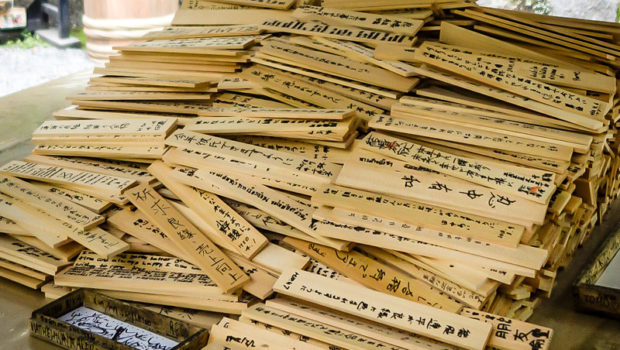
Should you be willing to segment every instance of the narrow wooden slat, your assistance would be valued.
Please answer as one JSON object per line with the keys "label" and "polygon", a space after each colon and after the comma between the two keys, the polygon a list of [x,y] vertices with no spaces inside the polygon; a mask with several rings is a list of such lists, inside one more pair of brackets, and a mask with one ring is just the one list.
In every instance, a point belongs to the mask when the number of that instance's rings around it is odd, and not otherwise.
{"label": "narrow wooden slat", "polygon": [[128,195],[130,201],[154,223],[162,229],[180,250],[192,258],[192,262],[201,268],[223,291],[227,292],[237,289],[250,278],[231,260],[193,225],[167,202],[164,198],[148,185],[144,184],[129,190]]}
{"label": "narrow wooden slat", "polygon": [[[335,281],[303,271],[295,270],[289,270],[278,279],[274,288],[277,292],[334,309],[343,312],[371,320],[378,321],[387,325],[429,337],[469,349],[484,349],[491,332],[491,326],[477,321],[468,321],[465,317],[401,299],[365,288],[355,287],[345,282]],[[346,303],[342,302],[343,298],[347,299]],[[451,331],[444,332],[446,328]],[[429,324],[435,325],[430,328]]]}

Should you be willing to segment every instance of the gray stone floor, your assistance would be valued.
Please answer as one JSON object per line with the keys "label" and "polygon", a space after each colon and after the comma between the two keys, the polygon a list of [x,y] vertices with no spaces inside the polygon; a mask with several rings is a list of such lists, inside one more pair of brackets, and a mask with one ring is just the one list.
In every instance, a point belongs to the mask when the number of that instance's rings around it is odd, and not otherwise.
{"label": "gray stone floor", "polygon": [[88,58],[86,51],[79,49],[60,49],[53,47],[36,47],[29,49],[25,49],[0,47],[0,96],[6,95],[62,77],[80,71],[93,68],[93,64]]}

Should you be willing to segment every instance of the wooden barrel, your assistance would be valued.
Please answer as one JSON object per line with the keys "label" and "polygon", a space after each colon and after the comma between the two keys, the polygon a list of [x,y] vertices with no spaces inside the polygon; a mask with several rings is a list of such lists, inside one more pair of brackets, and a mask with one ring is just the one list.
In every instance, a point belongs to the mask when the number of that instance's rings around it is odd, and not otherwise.
{"label": "wooden barrel", "polygon": [[179,0],[84,0],[84,14],[83,18],[84,32],[87,38],[86,46],[90,57],[96,62],[102,62],[115,52],[111,47],[126,45],[134,42],[148,32],[159,29],[170,24],[179,4]]}

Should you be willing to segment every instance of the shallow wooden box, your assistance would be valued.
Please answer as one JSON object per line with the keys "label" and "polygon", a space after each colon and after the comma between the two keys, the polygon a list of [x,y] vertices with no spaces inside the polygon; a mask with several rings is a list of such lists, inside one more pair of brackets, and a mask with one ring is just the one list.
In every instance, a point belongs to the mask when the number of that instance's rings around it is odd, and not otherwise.
{"label": "shallow wooden box", "polygon": [[602,274],[610,265],[616,254],[620,249],[620,229],[608,237],[598,252],[593,259],[580,274],[573,286],[573,293],[576,305],[578,310],[597,313],[616,318],[620,318],[620,289],[601,286],[596,284]]}
{"label": "shallow wooden box", "polygon": [[31,335],[53,343],[66,349],[77,350],[101,350],[105,349],[118,350],[134,350],[134,348],[86,331],[57,319],[63,315],[81,306],[87,307],[105,314],[117,319],[179,342],[172,350],[182,350],[199,349],[206,345],[208,338],[208,331],[185,322],[171,318],[117,299],[112,298],[88,289],[79,289],[34,311],[29,322]]}

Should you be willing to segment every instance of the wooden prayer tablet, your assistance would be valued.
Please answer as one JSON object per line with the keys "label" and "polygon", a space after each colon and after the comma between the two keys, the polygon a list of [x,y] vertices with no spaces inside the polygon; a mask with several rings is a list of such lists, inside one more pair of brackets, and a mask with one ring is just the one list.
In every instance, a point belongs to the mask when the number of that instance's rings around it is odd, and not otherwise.
{"label": "wooden prayer tablet", "polygon": [[13,237],[25,243],[37,248],[50,254],[64,261],[69,261],[76,257],[79,253],[86,248],[75,241],[66,243],[58,247],[51,247],[44,243],[44,242],[33,236],[21,236],[13,235]]}
{"label": "wooden prayer tablet", "polygon": [[37,208],[33,207],[13,198],[0,194],[0,207],[3,217],[14,222],[23,230],[39,239],[49,246],[53,247],[57,247],[69,241],[66,234],[59,232],[58,227],[50,227],[50,223],[55,223],[60,220],[51,216]]}
{"label": "wooden prayer tablet", "polygon": [[[316,211],[313,217],[317,221],[314,225],[317,232],[321,232],[322,236],[378,247],[404,253],[436,259],[444,259],[448,255],[454,261],[473,266],[479,270],[489,270],[498,271],[504,282],[507,276],[517,274],[529,277],[535,276],[535,270],[521,266],[483,257],[478,252],[471,254],[446,248],[407,237],[400,233],[396,234],[380,231],[355,224],[349,224],[339,221],[330,220],[329,216],[323,217],[321,211]],[[469,288],[478,291],[479,284],[468,284]],[[479,274],[484,283],[488,277],[488,273]],[[407,224],[398,227],[408,227]]]}
{"label": "wooden prayer tablet", "polygon": [[[300,270],[288,270],[281,275],[273,289],[279,293],[367,319],[380,322],[389,326],[425,336],[451,344],[470,349],[484,349],[492,329],[491,325],[476,321],[448,312],[412,302],[344,282],[332,280]],[[454,331],[445,332],[446,328]],[[432,323],[432,327],[426,323]]]}
{"label": "wooden prayer tablet", "polygon": [[231,5],[219,4],[225,6],[214,9],[201,8],[191,9],[178,9],[172,22],[172,26],[199,25],[227,25],[256,24],[262,20],[278,18],[284,20],[292,19],[291,12],[278,10],[255,8],[230,8]]}
{"label": "wooden prayer tablet", "polygon": [[225,293],[236,289],[249,280],[248,276],[218,248],[209,240],[193,225],[150,186],[144,184],[131,189],[128,194],[129,200],[154,223],[162,229],[177,247],[191,258],[193,263],[202,269]]}
{"label": "wooden prayer tablet", "polygon": [[261,32],[257,25],[238,25],[236,26],[213,26],[209,27],[205,26],[186,26],[166,27],[158,31],[151,31],[141,38],[145,39],[177,39],[194,38],[215,37],[241,35],[251,35],[260,34]]}
{"label": "wooden prayer tablet", "polygon": [[77,142],[73,144],[38,144],[32,153],[39,155],[62,156],[95,157],[101,157],[131,159],[161,159],[166,150],[165,146],[150,146],[147,144],[143,146],[122,145],[109,144],[111,145],[99,145],[86,142]]}
{"label": "wooden prayer tablet", "polygon": [[488,243],[481,240],[469,240],[457,235],[450,235],[434,230],[410,225],[401,221],[386,219],[368,214],[362,214],[354,211],[335,208],[325,214],[327,218],[339,222],[384,232],[443,247],[508,263],[535,269],[541,269],[547,260],[548,254],[544,249],[537,248],[526,245],[520,244],[515,247],[508,247],[504,245]]}
{"label": "wooden prayer tablet", "polygon": [[166,139],[166,144],[171,146],[212,153],[255,164],[262,164],[272,169],[272,172],[282,173],[283,176],[294,176],[314,182],[329,182],[338,172],[338,166],[322,162],[318,162],[302,157],[283,152],[275,151],[222,138],[210,135],[204,135],[189,131],[177,130]]}
{"label": "wooden prayer tablet", "polygon": [[107,76],[100,77],[94,77],[89,81],[94,83],[103,82],[116,83],[137,85],[154,86],[182,87],[189,88],[204,88],[212,85],[212,81],[190,80],[186,79],[182,80],[167,79],[161,78],[130,77]]}
{"label": "wooden prayer tablet", "polygon": [[54,186],[42,183],[32,183],[36,186],[45,191],[61,196],[66,199],[99,214],[100,214],[111,207],[112,203],[89,195],[75,191]]}
{"label": "wooden prayer tablet", "polygon": [[46,279],[38,279],[0,266],[0,277],[5,278],[12,281],[20,284],[29,288],[37,290],[44,284],[46,283]]}
{"label": "wooden prayer tablet", "polygon": [[373,64],[402,76],[409,77],[416,75],[416,71],[415,67],[399,61],[387,60],[381,60],[374,57],[373,50],[357,43],[349,42],[340,40],[317,37],[317,40],[331,47],[341,50],[343,54],[349,55],[353,55],[356,59]]}
{"label": "wooden prayer tablet", "polygon": [[440,172],[485,186],[493,188],[540,203],[547,203],[556,187],[553,181],[556,175],[552,173],[501,165],[501,168],[494,164],[465,157],[461,157],[453,155],[387,135],[373,132],[367,135],[363,141],[362,148],[387,156],[392,157]]}
{"label": "wooden prayer tablet", "polygon": [[559,109],[537,101],[488,85],[481,84],[468,78],[455,75],[423,65],[418,71],[419,74],[462,88],[506,102],[520,106],[536,112],[557,118],[571,123],[586,130],[604,130],[604,122],[590,117],[564,110]]}
{"label": "wooden prayer tablet", "polygon": [[322,205],[360,211],[369,214],[405,221],[412,224],[462,236],[491,239],[493,236],[495,241],[510,241],[512,246],[516,246],[523,232],[523,227],[484,217],[477,216],[411,201],[403,200],[397,198],[349,188],[332,185],[328,185],[320,189],[312,198],[313,204]]}
{"label": "wooden prayer tablet", "polygon": [[185,185],[174,180],[170,175],[172,169],[160,162],[155,162],[147,169],[169,189],[198,214],[211,226],[214,231],[219,233],[226,241],[230,242],[236,251],[243,256],[250,259],[254,256],[268,243],[267,239],[216,195],[191,187]]}
{"label": "wooden prayer tablet", "polygon": [[245,108],[210,108],[199,113],[200,116],[230,116],[243,117],[266,118],[306,119],[335,120],[341,120],[349,117],[353,115],[353,111],[346,109],[306,109],[266,108],[253,108],[249,109]]}
{"label": "wooden prayer tablet", "polygon": [[[55,279],[57,285],[63,286],[93,288],[134,292],[142,292],[147,291],[152,294],[173,295],[192,297],[207,297],[224,300],[237,300],[237,296],[228,296],[223,294],[220,288],[195,266],[176,258],[156,255],[125,253],[109,259],[100,258],[91,252],[85,250],[79,256],[73,266],[62,271]],[[182,288],[175,291],[175,280],[178,276]]]}
{"label": "wooden prayer tablet", "polygon": [[[163,100],[177,101],[188,100],[205,101],[210,99],[211,95],[207,93],[199,92],[169,92],[147,91],[87,91],[72,95],[66,98],[75,104],[79,104],[82,101],[109,101],[122,100],[126,101],[135,100],[152,100],[156,101]],[[231,71],[235,70],[233,67]]]}
{"label": "wooden prayer tablet", "polygon": [[[506,194],[471,182],[418,167],[409,166],[404,162],[359,149],[353,151],[334,182],[338,185],[398,196],[478,215],[493,217],[510,222],[525,224],[529,222],[542,224],[546,215],[547,205],[534,203],[524,198]],[[376,178],[382,178],[381,182],[377,184]]]}
{"label": "wooden prayer tablet", "polygon": [[22,236],[26,235],[30,235],[30,233],[25,230],[25,229],[21,227],[14,221],[5,217],[0,216],[0,232],[2,233],[6,233],[12,235]]}
{"label": "wooden prayer tablet", "polygon": [[[600,120],[603,115],[608,111],[608,104],[584,96],[580,96],[532,79],[527,79],[526,83],[519,84],[518,81],[521,76],[517,73],[511,73],[511,62],[471,54],[466,51],[454,46],[437,46],[425,44],[416,51],[416,58],[421,62],[428,63],[443,69],[450,70],[485,83],[549,105],[553,107]],[[539,91],[542,89],[550,91],[554,94],[553,100],[547,98]],[[505,79],[496,78],[495,74],[501,74]],[[474,63],[477,59],[481,59],[478,63]],[[459,68],[469,66],[469,69]],[[493,68],[497,73],[491,72]]]}
{"label": "wooden prayer tablet", "polygon": [[55,183],[69,185],[75,185],[112,194],[119,195],[127,189],[135,184],[135,180],[83,171],[53,166],[46,166],[33,163],[18,161],[12,161],[0,167],[0,173],[22,178],[26,178],[48,183]]}
{"label": "wooden prayer tablet", "polygon": [[232,4],[251,7],[261,7],[277,9],[284,10],[289,8],[296,2],[293,0],[218,0],[215,2],[220,2],[228,4]]}
{"label": "wooden prayer tablet", "polygon": [[329,140],[327,141],[341,141],[348,136],[348,135],[357,124],[356,120],[352,118],[344,121],[330,120],[283,119],[261,118],[227,117],[207,117],[203,118],[199,117],[192,123],[184,128],[184,130],[210,134],[226,134],[241,135],[246,134],[280,136],[283,137],[292,137],[300,139]]}
{"label": "wooden prayer tablet", "polygon": [[380,292],[452,312],[457,312],[462,308],[461,304],[448,296],[421,281],[406,275],[356,251],[343,252],[324,246],[287,237],[283,241],[298,249],[355,281],[367,287]]}
{"label": "wooden prayer tablet", "polygon": [[53,157],[33,155],[30,155],[25,158],[26,161],[42,164],[51,165],[60,165],[72,168],[92,171],[110,175],[115,175],[128,178],[133,178],[140,182],[150,182],[154,181],[154,178],[147,170],[127,164],[120,164],[117,162],[103,160],[99,159],[95,160],[87,158],[63,157]]}
{"label": "wooden prayer tablet", "polygon": [[227,50],[244,49],[254,43],[256,36],[233,36],[229,37],[201,38],[196,38],[161,40],[153,40],[131,44],[131,45],[113,48],[122,52],[129,51],[156,52],[169,53],[181,53],[225,55],[233,56],[237,55],[237,51],[229,51]]}
{"label": "wooden prayer tablet", "polygon": [[246,318],[251,320],[260,322],[270,326],[274,326],[289,331],[300,334],[311,339],[316,339],[332,345],[343,347],[347,349],[359,349],[394,348],[394,346],[387,344],[341,329],[302,316],[296,315],[267,306],[263,304],[257,304],[242,312],[242,319]]}
{"label": "wooden prayer tablet", "polygon": [[267,350],[278,349],[317,350],[322,348],[303,341],[296,340],[285,335],[278,334],[274,332],[257,327],[250,324],[244,323],[231,319],[225,317],[216,325],[211,328],[209,344],[222,344],[225,349],[242,349],[259,348]]}
{"label": "wooden prayer tablet", "polygon": [[71,263],[65,261],[37,248],[13,238],[4,235],[0,235],[0,257],[4,259],[30,268],[49,275],[55,275],[58,270]]}
{"label": "wooden prayer tablet", "polygon": [[[265,41],[258,52],[263,53],[291,61],[297,66],[334,75],[377,86],[404,92],[410,91],[417,83],[416,79],[403,77],[395,73],[386,71],[368,64],[351,61],[344,62],[344,58],[340,56],[308,49],[300,46],[278,40]],[[376,77],[376,80],[370,77]]]}
{"label": "wooden prayer tablet", "polygon": [[49,275],[19,264],[0,258],[0,268],[19,274],[35,279],[43,281],[47,280]]}
{"label": "wooden prayer tablet", "polygon": [[331,309],[288,298],[279,295],[277,298],[266,301],[266,305],[273,309],[288,313],[292,316],[299,316],[331,326],[337,329],[345,330],[355,334],[378,340],[384,343],[408,349],[422,350],[426,349],[433,350],[449,349],[454,350],[456,347],[398,329],[387,326],[377,327],[376,323]]}
{"label": "wooden prayer tablet", "polygon": [[145,120],[126,119],[110,120],[88,121],[46,121],[32,133],[34,137],[43,136],[53,136],[60,137],[65,136],[88,135],[103,135],[107,134],[124,135],[139,135],[166,136],[175,126],[174,120],[168,119],[154,119]]}
{"label": "wooden prayer tablet", "polygon": [[198,175],[209,182],[212,188],[212,191],[221,195],[250,204],[270,214],[327,245],[342,249],[348,243],[337,240],[322,237],[316,234],[311,227],[312,219],[312,209],[303,204],[298,202],[282,193],[259,184],[246,177],[229,176],[225,174],[215,171],[203,171],[198,170]]}
{"label": "wooden prayer tablet", "polygon": [[45,191],[27,182],[11,176],[0,176],[0,192],[25,202],[33,206],[45,211],[51,215],[73,224],[82,229],[90,229],[104,222],[105,218],[67,200],[57,195]]}
{"label": "wooden prayer tablet", "polygon": [[461,315],[469,317],[473,319],[490,323],[493,325],[493,331],[489,341],[488,346],[500,349],[518,349],[529,350],[533,348],[544,350],[549,349],[553,333],[552,329],[521,321],[488,313],[482,311],[466,308],[461,313]]}
{"label": "wooden prayer tablet", "polygon": [[500,133],[481,130],[477,131],[467,127],[459,125],[421,118],[412,118],[406,117],[400,118],[382,115],[379,115],[372,118],[369,122],[369,126],[377,130],[382,130],[418,136],[428,137],[460,143],[476,145],[482,145],[483,147],[527,154],[534,154],[543,157],[552,158],[566,161],[570,160],[572,153],[571,147],[519,137],[511,135],[504,135]]}
{"label": "wooden prayer tablet", "polygon": [[175,295],[165,295],[135,292],[114,291],[104,290],[98,290],[103,294],[118,299],[133,302],[177,307],[184,308],[191,308],[195,310],[207,311],[234,315],[239,314],[247,308],[247,302],[230,300],[225,300],[209,297],[188,297]]}
{"label": "wooden prayer tablet", "polygon": [[381,31],[396,33],[412,36],[414,36],[422,26],[424,22],[420,20],[412,20],[405,17],[400,17],[393,15],[381,15],[321,7],[313,6],[303,6],[297,8],[293,13],[294,17],[305,20],[314,20],[323,21],[329,23],[335,23],[349,26],[365,28]]}
{"label": "wooden prayer tablet", "polygon": [[292,75],[283,71],[272,69],[258,65],[243,70],[243,72],[239,75],[262,86],[305,101],[324,108],[338,108],[344,106],[354,110],[356,116],[365,119],[382,112],[382,110],[366,103],[357,101],[353,98],[349,98],[341,94],[327,90],[312,82],[307,78],[300,75]]}
{"label": "wooden prayer tablet", "polygon": [[275,19],[271,20],[265,20],[260,26],[261,29],[270,32],[284,32],[297,34],[323,36],[330,38],[377,44],[384,43],[389,43],[395,45],[412,46],[416,39],[412,36],[366,29],[360,29],[352,26],[330,25],[317,21],[303,21],[297,20],[283,21]]}

